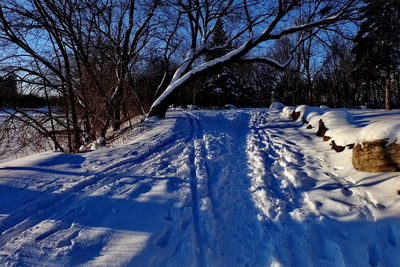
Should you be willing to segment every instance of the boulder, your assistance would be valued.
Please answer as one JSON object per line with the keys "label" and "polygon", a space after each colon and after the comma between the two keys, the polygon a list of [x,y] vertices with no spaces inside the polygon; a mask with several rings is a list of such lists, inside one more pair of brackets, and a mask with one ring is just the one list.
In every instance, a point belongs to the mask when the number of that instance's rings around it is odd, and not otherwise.
{"label": "boulder", "polygon": [[332,141],[330,145],[331,145],[332,149],[336,151],[337,152],[341,152],[345,150],[346,146],[343,146],[337,145],[335,141]]}
{"label": "boulder", "polygon": [[286,119],[292,120],[293,116],[293,113],[295,109],[296,108],[287,106],[285,107],[284,107],[281,113],[282,114],[280,115]]}
{"label": "boulder", "polygon": [[317,136],[322,137],[324,137],[326,132],[328,129],[325,125],[322,119],[319,120],[319,121],[317,133]]}
{"label": "boulder", "polygon": [[360,171],[371,172],[383,172],[400,171],[400,144],[392,143],[389,144],[387,140],[382,139],[376,141],[368,142],[364,142],[361,144],[356,144],[353,148],[352,159],[352,163],[354,168]]}
{"label": "boulder", "polygon": [[285,106],[283,103],[279,102],[273,102],[272,104],[271,102],[270,109],[273,110],[278,110],[282,111]]}

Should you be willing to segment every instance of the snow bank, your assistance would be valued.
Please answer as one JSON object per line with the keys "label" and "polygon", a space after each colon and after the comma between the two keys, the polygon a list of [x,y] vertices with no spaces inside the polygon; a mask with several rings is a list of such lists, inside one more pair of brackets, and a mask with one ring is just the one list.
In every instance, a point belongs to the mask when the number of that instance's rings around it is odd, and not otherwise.
{"label": "snow bank", "polygon": [[270,109],[273,110],[283,110],[283,109],[285,106],[283,103],[279,102],[274,102],[270,105]]}

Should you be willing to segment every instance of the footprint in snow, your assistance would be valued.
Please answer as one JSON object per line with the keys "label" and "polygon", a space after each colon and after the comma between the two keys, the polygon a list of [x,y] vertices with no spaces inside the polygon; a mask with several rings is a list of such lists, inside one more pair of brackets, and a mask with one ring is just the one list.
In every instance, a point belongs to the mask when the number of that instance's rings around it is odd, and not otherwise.
{"label": "footprint in snow", "polygon": [[160,238],[156,241],[156,245],[158,245],[160,247],[164,248],[168,245],[170,237],[172,232],[171,230],[168,230],[162,234]]}
{"label": "footprint in snow", "polygon": [[369,264],[372,266],[378,266],[378,265],[380,261],[380,255],[379,250],[376,244],[373,245],[368,248],[369,262]]}
{"label": "footprint in snow", "polygon": [[342,194],[347,197],[351,196],[353,194],[352,190],[348,189],[350,188],[344,187],[342,189],[341,187]]}
{"label": "footprint in snow", "polygon": [[397,246],[397,240],[395,230],[393,227],[394,226],[388,225],[388,230],[387,228],[388,236],[388,240],[387,238],[388,243],[392,246]]}
{"label": "footprint in snow", "polygon": [[130,198],[136,198],[142,195],[142,194],[149,193],[147,192],[151,191],[152,187],[151,185],[147,183],[144,183],[140,185],[134,190],[129,195]]}

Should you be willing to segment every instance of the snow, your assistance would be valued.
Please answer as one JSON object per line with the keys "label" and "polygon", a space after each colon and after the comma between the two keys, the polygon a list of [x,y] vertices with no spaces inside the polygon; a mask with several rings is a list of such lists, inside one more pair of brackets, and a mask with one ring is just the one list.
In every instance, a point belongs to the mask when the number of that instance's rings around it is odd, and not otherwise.
{"label": "snow", "polygon": [[295,109],[295,107],[285,106],[282,110],[282,117],[287,119],[291,116]]}
{"label": "snow", "polygon": [[335,141],[336,145],[343,146],[349,145],[350,144],[354,144],[359,142],[358,134],[360,128],[356,128],[355,126],[349,125],[345,125],[343,126],[339,126],[328,130],[325,134],[325,136],[331,137],[331,139]]}
{"label": "snow", "polygon": [[316,107],[310,107],[306,105],[301,105],[294,108],[295,107],[284,107],[282,110],[282,116],[286,118],[289,118],[293,111],[301,113],[298,119],[296,120],[300,121],[304,121],[302,120],[304,119],[309,122],[315,115],[323,115],[326,110],[322,108]]}
{"label": "snow", "polygon": [[329,110],[321,115],[314,116],[312,119],[312,123],[313,127],[317,127],[320,119],[329,130],[324,135],[332,138],[330,139],[335,142],[336,145],[340,146],[344,146],[357,143],[358,139],[357,134],[359,130],[353,123],[353,115],[348,111],[338,109],[340,110]]}
{"label": "snow", "polygon": [[327,110],[323,108],[316,108],[312,107],[305,110],[305,118],[313,128],[314,133],[316,131],[320,121],[320,119],[329,130],[325,133],[325,136],[331,137],[331,141],[335,141],[335,145],[344,146],[357,143],[359,140],[358,135],[359,129],[355,124],[354,126],[353,115],[349,111],[343,110]]}
{"label": "snow", "polygon": [[297,106],[295,109],[295,112],[299,112],[303,115],[306,110],[309,109],[309,106],[305,105],[299,105],[301,106]]}
{"label": "snow", "polygon": [[282,109],[286,106],[282,103],[280,102],[273,102],[272,104],[271,102],[270,109],[273,110],[281,110],[279,111],[284,110]]}
{"label": "snow", "polygon": [[187,109],[192,110],[198,110],[199,109],[198,106],[190,104],[190,105],[187,106]]}
{"label": "snow", "polygon": [[226,104],[225,107],[227,109],[236,109],[236,106],[232,104]]}
{"label": "snow", "polygon": [[395,143],[400,143],[400,121],[397,119],[388,119],[372,123],[360,129],[358,136],[358,143],[375,141],[385,139],[390,143],[397,142]]}
{"label": "snow", "polygon": [[[398,173],[365,173],[356,171],[351,164],[351,150],[338,153],[331,150],[330,146],[298,123],[282,120],[280,109],[230,109],[226,110],[180,110],[168,111],[166,119],[149,119],[127,145],[73,155],[50,151],[0,164],[0,264],[6,266],[281,266],[397,266],[400,259],[400,215],[398,211],[400,199],[396,191],[400,189]],[[345,122],[365,131],[365,135],[376,134],[376,129],[389,129],[395,122],[379,122],[388,117],[395,118],[400,114],[368,110],[352,110],[346,111],[330,109],[331,115],[325,117],[329,123]],[[385,135],[397,136],[397,129]],[[322,116],[315,112],[312,118]],[[285,107],[284,112],[294,109]]]}
{"label": "snow", "polygon": [[325,111],[328,111],[330,108],[329,107],[325,105],[321,105],[320,108]]}
{"label": "snow", "polygon": [[347,111],[345,110],[331,110],[323,114],[321,118],[324,124],[328,129],[332,129],[336,127],[351,125],[353,124],[353,115]]}
{"label": "snow", "polygon": [[[349,144],[368,142],[385,139],[390,143],[400,143],[400,115],[397,111],[387,112],[382,110],[379,114],[372,114],[376,112],[372,110],[366,112],[373,113],[365,117],[361,116],[360,122],[355,121],[354,119],[361,110],[332,110],[324,112],[321,108],[321,112],[316,112],[314,107],[308,107],[304,109],[305,119],[309,121],[308,125],[311,125],[315,131],[320,119],[329,130],[324,134],[330,137],[338,146],[345,146]],[[369,118],[368,124],[364,122],[366,118]]]}
{"label": "snow", "polygon": [[311,112],[305,117],[306,121],[308,121],[308,125],[310,125],[314,128],[316,129],[318,127],[319,123],[320,120],[322,115],[317,112]]}
{"label": "snow", "polygon": [[81,145],[79,149],[79,152],[87,152],[87,150],[88,150],[86,145]]}
{"label": "snow", "polygon": [[323,115],[325,111],[324,109],[316,107],[309,107],[303,111],[301,116],[300,117],[305,119],[307,121],[311,120],[315,115]]}

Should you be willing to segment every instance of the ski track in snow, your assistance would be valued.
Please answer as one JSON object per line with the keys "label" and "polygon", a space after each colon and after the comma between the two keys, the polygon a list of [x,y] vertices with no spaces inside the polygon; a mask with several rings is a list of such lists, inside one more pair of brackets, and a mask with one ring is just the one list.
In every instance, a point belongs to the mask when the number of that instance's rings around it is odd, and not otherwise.
{"label": "ski track in snow", "polygon": [[[14,163],[0,165],[0,212],[0,265],[13,266],[58,266],[62,265],[107,266],[396,266],[400,259],[400,226],[398,218],[380,219],[381,213],[392,208],[381,203],[367,190],[368,186],[392,180],[390,173],[377,181],[372,174],[364,180],[356,180],[357,176],[344,175],[341,166],[330,166],[328,145],[319,143],[298,124],[280,119],[279,112],[265,109],[214,111],[173,111],[169,122],[155,121],[159,128],[146,130],[130,146],[90,153],[82,160],[80,156],[56,154],[47,159],[25,164]],[[62,163],[55,161],[59,155]]]}

